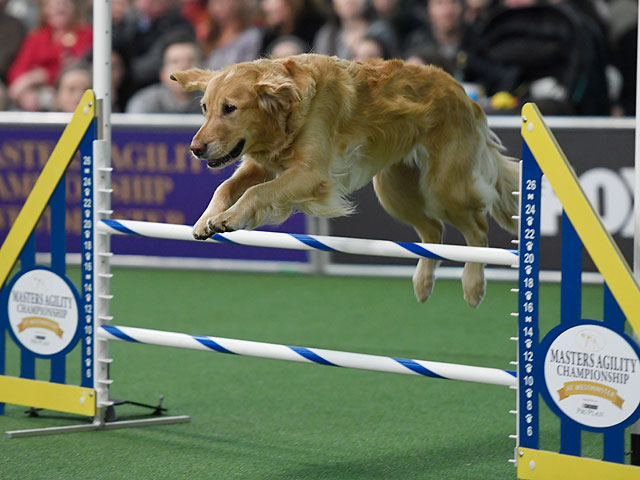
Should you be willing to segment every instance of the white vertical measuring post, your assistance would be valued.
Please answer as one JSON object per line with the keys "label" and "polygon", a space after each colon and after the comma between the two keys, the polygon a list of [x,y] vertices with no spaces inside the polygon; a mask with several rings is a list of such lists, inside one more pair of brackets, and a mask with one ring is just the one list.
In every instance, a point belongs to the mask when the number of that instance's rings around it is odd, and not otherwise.
{"label": "white vertical measuring post", "polygon": [[94,244],[93,267],[94,290],[93,295],[94,335],[93,340],[94,364],[94,387],[96,391],[97,412],[94,423],[99,426],[103,425],[106,408],[111,405],[109,398],[109,362],[108,342],[99,338],[96,333],[102,325],[110,320],[109,310],[110,254],[110,240],[109,235],[96,231],[96,226],[101,219],[109,218],[111,211],[111,114],[112,84],[111,80],[112,24],[111,0],[93,0],[93,85],[97,102],[97,136],[93,150],[93,240]]}
{"label": "white vertical measuring post", "polygon": [[113,361],[109,357],[108,340],[97,334],[103,325],[107,325],[112,319],[109,309],[110,299],[110,280],[112,276],[110,269],[110,233],[98,230],[97,227],[101,221],[111,216],[111,171],[111,118],[112,84],[111,80],[112,24],[111,0],[94,0],[93,5],[93,84],[97,105],[97,139],[94,143],[93,154],[93,284],[93,373],[97,412],[93,424],[88,428],[99,429],[112,429],[154,424],[165,424],[189,422],[191,417],[182,415],[165,417],[156,417],[136,420],[122,421],[106,418],[107,408],[114,405],[109,396],[109,385],[113,382],[109,377],[109,364]]}

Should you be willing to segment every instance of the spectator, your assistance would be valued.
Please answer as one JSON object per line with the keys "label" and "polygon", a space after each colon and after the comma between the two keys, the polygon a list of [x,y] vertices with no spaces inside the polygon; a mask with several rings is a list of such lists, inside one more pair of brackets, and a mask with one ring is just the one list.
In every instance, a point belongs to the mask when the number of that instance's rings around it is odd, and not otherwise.
{"label": "spectator", "polygon": [[176,82],[169,79],[171,73],[195,67],[200,64],[200,50],[198,44],[192,41],[188,42],[183,41],[170,44],[166,48],[163,57],[163,63],[159,78],[159,83],[146,87],[135,94],[129,101],[126,108],[126,113],[200,113],[200,105],[197,98],[202,93],[187,92]]}
{"label": "spectator", "polygon": [[74,112],[83,95],[86,90],[91,88],[92,79],[90,70],[88,65],[81,63],[65,70],[60,74],[54,102],[55,110],[63,112]]}
{"label": "spectator", "polygon": [[272,43],[281,36],[296,36],[304,42],[305,46],[302,52],[310,51],[316,33],[327,19],[317,0],[261,0],[260,5],[262,10],[264,22],[264,36],[261,51],[261,55],[267,54]]}
{"label": "spectator", "polygon": [[210,18],[207,9],[207,0],[182,0],[181,11],[182,16],[187,19],[194,29],[197,39],[201,44],[205,42],[210,29]]}
{"label": "spectator", "polygon": [[112,20],[112,25],[118,25],[124,18],[131,8],[132,4],[131,0],[111,0]]}
{"label": "spectator", "polygon": [[0,82],[0,111],[7,110],[9,106],[9,102],[6,88],[3,82],[1,80]]}
{"label": "spectator", "polygon": [[397,41],[391,27],[383,21],[375,21],[375,11],[368,0],[333,0],[334,16],[320,28],[314,40],[314,52],[329,55],[335,55],[341,58],[353,59],[355,46],[368,34],[373,34],[385,39],[395,47]]}
{"label": "spectator", "polygon": [[43,7],[44,25],[29,34],[24,42],[8,72],[9,96],[17,108],[28,110],[46,109],[52,107],[44,102],[48,95],[40,96],[37,91],[54,85],[62,69],[78,61],[90,51],[92,43],[92,27],[85,24],[79,18],[79,0],[45,0]]}
{"label": "spectator", "polygon": [[195,34],[190,23],[180,15],[180,0],[134,0],[133,8],[128,11],[119,23],[113,26],[113,46],[115,50],[123,53],[125,64],[129,66],[129,76],[126,88],[122,93],[125,102],[135,91],[156,82],[162,65],[162,55],[165,47],[175,39],[187,37],[195,40]]}
{"label": "spectator", "polygon": [[6,13],[5,9],[7,0],[0,0],[0,30],[3,36],[3,40],[0,44],[0,81],[5,81],[7,77],[7,72],[17,53],[20,48],[26,33],[23,24],[16,18]]}
{"label": "spectator", "polygon": [[43,70],[35,70],[27,74],[22,76],[8,88],[8,94],[12,110],[29,111],[49,111],[53,106],[53,101],[55,94],[55,88],[46,82],[46,75]]}
{"label": "spectator", "polygon": [[492,7],[493,7],[497,4],[497,0],[465,0],[465,10],[464,14],[465,22],[473,27],[475,24],[485,19]]}
{"label": "spectator", "polygon": [[[111,94],[112,112],[117,113],[124,111],[128,92],[130,92],[129,85],[129,69],[126,60],[126,55],[121,52],[116,48],[112,48],[111,57],[111,69],[112,85]],[[93,51],[85,59],[88,65],[92,65],[93,59]]]}
{"label": "spectator", "polygon": [[8,0],[6,8],[7,13],[12,16],[19,19],[27,31],[35,30],[39,25],[41,17],[40,12],[41,5],[41,0]]}
{"label": "spectator", "polygon": [[539,2],[537,1],[539,0],[502,0],[503,5],[507,7],[508,8],[517,8],[529,6],[533,5]]}
{"label": "spectator", "polygon": [[266,53],[268,57],[273,58],[285,57],[287,56],[296,55],[307,52],[308,45],[303,40],[296,36],[290,35],[284,35],[276,38],[268,47]]}
{"label": "spectator", "polygon": [[545,114],[608,115],[610,111],[608,85],[605,73],[607,62],[607,51],[601,32],[591,19],[565,2],[549,3],[532,0],[503,0],[504,8],[497,8],[475,33],[475,37],[469,42],[465,80],[482,84],[490,96],[502,92],[507,92],[520,98],[520,103],[534,100]]}
{"label": "spectator", "polygon": [[633,0],[612,0],[611,5],[610,42],[612,48],[615,65],[621,73],[622,79],[621,93],[615,102],[614,114],[618,116],[625,115],[636,115],[636,73],[638,27],[637,23],[638,15],[638,2]]}
{"label": "spectator", "polygon": [[[450,62],[457,63],[457,56],[463,48],[466,30],[463,16],[464,12],[463,0],[429,0],[427,6],[427,22],[425,26],[412,34],[408,42],[408,48],[411,49],[426,45],[433,45],[443,57]],[[460,78],[460,73],[456,71],[456,77]]]}
{"label": "spectator", "polygon": [[404,50],[408,39],[414,31],[424,26],[420,19],[422,15],[418,7],[416,0],[372,0],[378,19],[385,21],[392,29],[395,35],[398,46]]}
{"label": "spectator", "polygon": [[211,19],[211,26],[209,34],[203,48],[203,52],[205,57],[204,64],[209,69],[216,70],[230,64],[251,61],[258,58],[263,40],[261,30],[252,24],[255,11],[255,6],[252,0],[209,0],[208,9]]}
{"label": "spectator", "polygon": [[442,55],[434,44],[427,44],[419,47],[415,47],[407,52],[406,57],[406,62],[411,64],[424,65],[437,65],[451,75],[455,72],[455,63]]}
{"label": "spectator", "polygon": [[362,61],[370,59],[390,59],[396,57],[395,52],[391,46],[387,44],[383,38],[372,34],[367,34],[354,48],[354,55],[353,59],[357,61]]}
{"label": "spectator", "polygon": [[607,38],[609,31],[609,5],[603,0],[591,0],[587,1],[583,0],[547,0],[553,4],[563,4],[569,7],[577,13],[589,20],[591,24],[600,30],[600,34]]}
{"label": "spectator", "polygon": [[125,60],[125,56],[113,48],[111,56],[112,88],[111,96],[112,108],[112,112],[124,112],[126,103],[124,99],[126,99],[126,86],[128,83],[129,68]]}

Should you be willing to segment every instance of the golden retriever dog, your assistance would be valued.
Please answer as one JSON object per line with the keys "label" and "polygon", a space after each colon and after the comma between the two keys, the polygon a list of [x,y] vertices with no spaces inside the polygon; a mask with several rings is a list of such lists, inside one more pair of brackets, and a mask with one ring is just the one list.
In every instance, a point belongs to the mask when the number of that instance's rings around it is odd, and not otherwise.
{"label": "golden retriever dog", "polygon": [[[276,59],[262,59],[213,71],[193,69],[171,75],[188,91],[203,90],[202,107],[205,121],[191,141],[191,153],[215,170],[242,159],[232,176],[218,187],[206,209],[193,228],[194,238],[205,239],[216,233],[282,223],[296,210],[315,216],[336,217],[354,212],[347,196],[372,181],[380,204],[394,217],[413,226],[423,243],[441,243],[444,220],[460,230],[469,246],[487,246],[488,222],[485,214],[489,212],[503,228],[515,232],[518,200],[512,192],[519,190],[519,164],[501,153],[505,149],[489,127],[481,107],[469,98],[459,83],[438,67],[410,65],[399,60],[356,62],[320,55],[308,54]],[[484,265],[466,263],[462,277],[464,297],[469,306],[478,306],[485,293]],[[420,259],[412,279],[417,300],[424,302],[432,291],[437,260]]]}

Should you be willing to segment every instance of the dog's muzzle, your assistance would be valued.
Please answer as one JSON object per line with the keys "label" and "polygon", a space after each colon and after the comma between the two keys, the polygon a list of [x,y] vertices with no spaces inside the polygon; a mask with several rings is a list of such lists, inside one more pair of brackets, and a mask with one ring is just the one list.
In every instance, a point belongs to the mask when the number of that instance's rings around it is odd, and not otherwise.
{"label": "dog's muzzle", "polygon": [[241,139],[231,151],[227,154],[222,157],[207,160],[207,165],[211,168],[220,168],[225,166],[230,163],[234,160],[241,155],[245,145],[245,140]]}

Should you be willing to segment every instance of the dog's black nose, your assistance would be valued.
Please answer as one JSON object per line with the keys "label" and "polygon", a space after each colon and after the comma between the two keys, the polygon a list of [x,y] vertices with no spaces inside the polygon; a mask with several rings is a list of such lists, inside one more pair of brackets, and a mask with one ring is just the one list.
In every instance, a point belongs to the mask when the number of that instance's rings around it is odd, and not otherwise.
{"label": "dog's black nose", "polygon": [[204,156],[206,152],[207,148],[207,144],[200,142],[193,141],[190,146],[190,149],[195,156],[200,157]]}

